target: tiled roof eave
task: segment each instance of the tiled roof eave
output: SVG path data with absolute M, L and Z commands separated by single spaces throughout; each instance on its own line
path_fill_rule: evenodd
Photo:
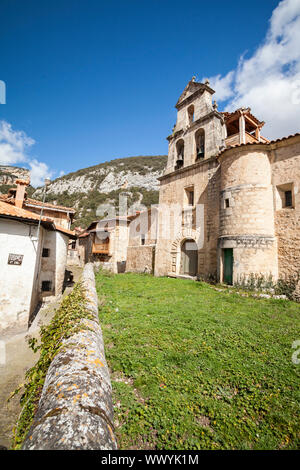
M 251 142 L 229 146 L 225 148 L 217 154 L 217 158 L 221 157 L 221 156 L 229 150 L 236 148 L 238 148 L 250 146 L 258 146 L 267 147 L 267 148 L 275 144 L 295 137 L 300 136 L 300 133 L 296 133 L 291 135 L 274 140 L 267 142 Z

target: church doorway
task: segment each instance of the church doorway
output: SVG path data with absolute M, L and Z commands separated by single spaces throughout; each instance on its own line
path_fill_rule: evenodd
M 181 250 L 181 259 L 180 274 L 188 275 L 192 276 L 196 276 L 197 272 L 198 262 L 198 249 L 197 245 L 195 241 L 191 239 L 185 241 L 182 245 Z
M 223 282 L 229 285 L 233 285 L 233 250 L 234 249 L 230 248 L 228 249 L 224 249 L 223 252 L 224 267 Z

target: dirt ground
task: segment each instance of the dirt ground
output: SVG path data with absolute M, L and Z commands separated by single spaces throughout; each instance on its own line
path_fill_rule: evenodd
M 11 394 L 20 384 L 24 383 L 25 375 L 26 371 L 34 365 L 38 358 L 38 353 L 35 354 L 28 346 L 26 339 L 29 336 L 38 338 L 40 325 L 49 323 L 64 296 L 68 294 L 72 289 L 72 284 L 66 287 L 62 296 L 51 302 L 46 303 L 42 305 L 29 329 L 24 331 L 7 331 L 4 335 L 0 335 L 3 351 L 3 342 L 5 345 L 5 364 L 0 364 L 0 449 L 4 447 L 9 448 L 11 443 L 13 432 L 12 430 L 18 419 L 21 409 L 19 401 L 21 395 L 17 395 L 8 402 L 7 400 Z M 75 283 L 80 277 L 83 268 L 72 266 L 66 268 L 73 273 Z

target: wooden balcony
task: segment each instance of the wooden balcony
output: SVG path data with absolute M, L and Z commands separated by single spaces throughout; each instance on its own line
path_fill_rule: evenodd
M 227 147 L 233 146 L 240 145 L 240 134 L 238 133 L 236 134 L 234 134 L 226 138 L 225 142 Z M 253 135 L 247 132 L 245 132 L 245 143 L 259 142 L 259 140 Z M 265 141 L 265 140 L 262 136 L 261 141 Z
M 109 241 L 110 243 L 109 237 L 106 232 L 102 232 L 97 235 L 95 232 L 93 239 L 92 248 L 92 253 L 95 254 L 109 254 Z
M 109 243 L 103 243 L 99 244 L 93 243 L 92 248 L 92 253 L 95 254 L 109 254 Z

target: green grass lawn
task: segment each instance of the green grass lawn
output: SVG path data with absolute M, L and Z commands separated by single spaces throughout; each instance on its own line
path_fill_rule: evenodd
M 126 274 L 114 275 L 99 273 L 96 278 L 100 302 L 99 315 L 106 347 L 106 356 L 112 372 L 112 383 L 114 395 L 116 434 L 121 449 L 274 449 L 299 448 L 299 385 L 300 365 L 292 364 L 292 343 L 300 338 L 300 305 L 290 301 L 247 298 L 225 292 L 216 292 L 208 284 L 186 280 L 153 277 L 149 275 Z

